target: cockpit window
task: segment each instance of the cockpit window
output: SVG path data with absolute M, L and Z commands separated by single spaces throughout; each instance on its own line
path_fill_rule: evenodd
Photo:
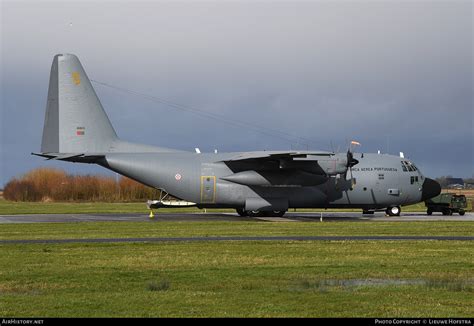
M 407 166 L 406 166 L 404 161 L 401 161 L 402 169 L 405 173 L 406 172 L 408 171 Z
M 407 171 L 413 172 L 418 170 L 416 166 L 412 163 L 408 161 L 401 161 L 402 165 L 402 168 L 404 172 L 409 172 Z
M 404 161 L 404 163 L 406 166 L 408 171 L 413 171 L 408 161 Z

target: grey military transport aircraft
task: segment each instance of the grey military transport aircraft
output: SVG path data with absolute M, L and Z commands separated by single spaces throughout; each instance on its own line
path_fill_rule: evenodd
M 289 208 L 360 208 L 365 213 L 372 213 L 376 210 L 385 210 L 388 215 L 400 215 L 401 206 L 417 203 L 440 194 L 440 185 L 434 180 L 424 177 L 415 165 L 403 157 L 384 154 L 354 153 L 350 146 L 348 152 L 340 153 L 321 151 L 257 151 L 251 152 L 209 153 L 192 152 L 132 143 L 119 139 L 106 114 L 78 58 L 71 54 L 59 54 L 54 57 L 51 69 L 41 149 L 41 153 L 31 153 L 48 159 L 82 163 L 90 163 L 99 165 L 178 198 L 176 202 L 166 201 L 164 196 L 148 205 L 152 208 L 179 205 L 191 205 L 203 208 L 234 208 L 241 216 L 283 216 Z

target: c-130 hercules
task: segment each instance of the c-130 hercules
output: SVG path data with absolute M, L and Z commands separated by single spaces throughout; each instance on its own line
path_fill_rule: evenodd
M 360 208 L 366 213 L 384 209 L 391 216 L 400 214 L 400 206 L 417 203 L 438 195 L 441 187 L 436 181 L 424 177 L 414 164 L 401 157 L 383 154 L 353 153 L 350 148 L 346 153 L 336 153 L 321 151 L 265 151 L 226 153 L 210 153 L 190 152 L 126 142 L 118 138 L 78 58 L 71 54 L 59 54 L 54 57 L 51 70 L 41 152 L 32 154 L 50 159 L 82 163 L 94 163 L 126 176 L 151 187 L 159 189 L 189 204 L 202 208 L 235 208 L 241 216 L 281 216 L 290 208 Z M 163 200 L 154 202 L 151 207 L 174 205 Z

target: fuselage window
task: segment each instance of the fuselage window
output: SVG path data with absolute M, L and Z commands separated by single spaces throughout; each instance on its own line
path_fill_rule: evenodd
M 410 182 L 412 185 L 415 181 L 415 178 L 416 177 L 412 176 L 410 178 Z
M 384 178 L 384 174 L 378 174 L 378 178 L 379 180 L 383 180 Z

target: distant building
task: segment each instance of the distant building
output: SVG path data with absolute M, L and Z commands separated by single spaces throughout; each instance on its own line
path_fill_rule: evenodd
M 464 184 L 464 188 L 467 189 L 474 189 L 474 182 L 465 182 Z
M 446 178 L 446 180 L 447 188 L 452 189 L 460 189 L 464 188 L 464 180 L 461 178 Z

